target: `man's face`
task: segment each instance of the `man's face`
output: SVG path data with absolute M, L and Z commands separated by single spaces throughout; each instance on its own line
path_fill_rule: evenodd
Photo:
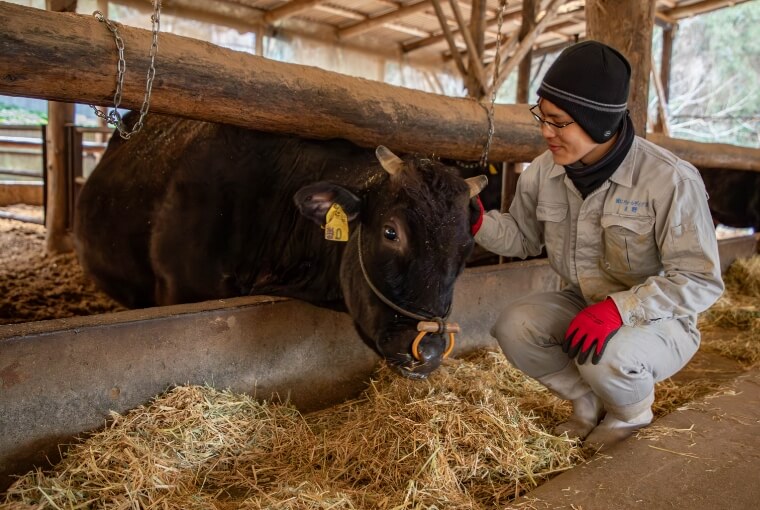
M 554 162 L 559 165 L 567 165 L 575 163 L 581 160 L 583 164 L 588 165 L 597 161 L 603 156 L 609 146 L 609 141 L 602 145 L 598 144 L 564 111 L 547 99 L 541 98 L 536 113 L 545 120 L 560 125 L 570 122 L 574 122 L 561 129 L 542 122 L 540 129 L 553 156 Z

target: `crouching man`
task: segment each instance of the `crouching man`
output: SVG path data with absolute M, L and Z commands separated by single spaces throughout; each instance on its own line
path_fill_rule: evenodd
M 677 373 L 697 351 L 700 341 L 696 315 L 711 306 L 723 292 L 716 238 L 704 186 L 695 167 L 635 134 L 627 108 L 631 65 L 617 50 L 593 40 L 567 47 L 548 70 L 538 91 L 538 103 L 530 109 L 549 148 L 519 176 L 515 196 L 508 213 L 484 212 L 479 202 L 473 205 L 475 240 L 491 252 L 512 257 L 538 256 L 545 246 L 550 264 L 565 283 L 561 291 L 529 295 L 509 303 L 491 330 L 511 364 L 547 387 L 560 398 L 572 401 L 572 416 L 554 431 L 586 440 L 586 444 L 607 448 L 653 421 L 654 384 Z

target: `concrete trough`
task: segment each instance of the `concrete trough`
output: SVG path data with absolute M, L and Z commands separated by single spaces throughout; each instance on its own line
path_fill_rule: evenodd
M 380 359 L 359 337 L 349 315 L 317 307 L 300 301 L 259 296 L 13 325 L 0 326 L 0 491 L 12 482 L 11 475 L 23 473 L 36 465 L 47 466 L 46 457 L 56 460 L 59 443 L 70 441 L 74 436 L 103 426 L 111 411 L 124 412 L 146 402 L 173 385 L 204 384 L 253 394 L 262 399 L 278 398 L 289 401 L 304 411 L 327 407 L 360 394 Z M 532 291 L 559 288 L 559 281 L 544 259 L 480 268 L 467 269 L 457 284 L 451 318 L 462 326 L 453 357 L 483 347 L 497 347 L 488 330 L 506 302 Z
M 360 394 L 380 359 L 359 337 L 349 316 L 294 300 L 258 296 L 14 325 L 0 326 L 0 491 L 12 483 L 12 476 L 57 459 L 59 444 L 104 425 L 111 410 L 121 413 L 138 406 L 175 385 L 202 384 L 253 394 L 262 399 L 278 399 L 291 402 L 304 412 L 330 406 Z M 507 302 L 530 292 L 558 289 L 561 283 L 544 259 L 465 270 L 457 283 L 451 319 L 462 326 L 453 357 L 482 348 L 498 348 L 488 331 Z M 754 236 L 721 242 L 721 260 L 724 267 L 737 257 L 751 256 L 757 248 Z

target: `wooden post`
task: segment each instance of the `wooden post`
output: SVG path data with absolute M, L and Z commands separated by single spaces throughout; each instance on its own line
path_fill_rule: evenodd
M 651 45 L 654 21 L 655 0 L 641 0 L 637 1 L 621 0 L 586 0 L 586 26 L 588 38 L 602 42 L 619 50 L 628 60 L 632 68 L 631 89 L 629 96 L 629 108 L 636 133 L 640 136 L 646 136 L 648 94 L 651 63 Z
M 507 212 L 516 191 L 519 163 L 515 162 L 510 162 L 503 165 L 502 186 L 502 200 L 501 204 L 502 212 Z M 516 97 L 518 103 L 529 103 L 529 92 L 532 64 L 532 50 L 528 50 L 525 55 L 518 68 L 518 73 Z M 536 24 L 537 4 L 534 0 L 523 0 L 522 22 L 519 34 L 520 39 L 523 39 L 532 31 Z
M 521 103 L 529 103 L 529 89 L 531 76 L 532 62 L 532 48 L 527 51 L 518 68 L 518 74 L 516 96 L 516 102 Z M 536 24 L 537 6 L 535 0 L 523 0 L 522 11 L 522 21 L 519 36 L 521 41 L 529 34 Z
M 450 5 L 466 45 L 468 56 L 470 54 L 468 72 L 469 76 L 473 75 L 477 78 L 478 87 L 474 90 L 468 91 L 469 95 L 476 98 L 481 97 L 486 87 L 486 76 L 482 62 L 478 55 L 478 48 L 466 24 L 457 0 L 449 0 Z
M 670 87 L 671 64 L 674 39 L 676 35 L 678 26 L 673 24 L 670 24 L 663 29 L 663 35 L 661 59 L 660 77 L 663 89 L 665 101 L 669 103 Z
M 450 28 L 442 8 L 440 4 L 439 0 L 431 0 L 437 17 L 453 58 L 464 82 L 466 82 L 470 76 L 464 64 Z
M 45 140 L 47 153 L 46 184 L 47 195 L 45 217 L 46 229 L 45 248 L 47 253 L 55 254 L 72 251 L 73 247 L 68 229 L 69 206 L 68 201 L 69 195 L 66 168 L 66 156 L 64 126 L 74 122 L 75 112 L 75 105 L 70 103 L 48 102 L 48 121 Z M 47 0 L 47 9 L 59 12 L 76 12 L 76 0 Z
M 469 29 L 475 46 L 475 51 L 468 54 L 468 68 L 473 69 L 475 60 L 482 66 L 484 49 L 485 25 L 485 19 L 487 8 L 487 4 L 486 0 L 472 0 Z M 468 77 L 465 83 L 468 91 L 475 90 L 479 91 L 477 95 L 470 94 L 470 96 L 480 100 L 483 99 L 485 90 L 481 88 L 474 77 Z M 489 76 L 484 72 L 485 80 Z
M 661 60 L 660 73 L 654 77 L 661 108 L 664 108 L 669 102 L 669 91 L 671 63 L 673 43 L 674 36 L 677 29 L 677 25 L 669 23 L 663 27 Z M 663 133 L 669 136 L 670 132 L 666 117 L 665 116 L 665 111 L 658 110 L 658 116 L 654 125 L 653 131 L 659 133 Z

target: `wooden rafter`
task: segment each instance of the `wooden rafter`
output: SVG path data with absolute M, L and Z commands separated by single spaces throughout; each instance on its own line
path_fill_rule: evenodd
M 470 64 L 469 73 L 475 77 L 483 90 L 486 90 L 486 75 L 481 61 L 478 57 L 478 49 L 473 39 L 472 35 L 468 29 L 460 8 L 456 0 L 449 0 L 450 5 L 455 16 L 460 33 L 463 37 L 468 51 L 470 55 L 476 57 L 469 59 Z M 479 95 L 479 90 L 477 93 L 471 91 L 473 96 Z M 441 22 L 444 23 L 443 19 Z
M 495 80 L 493 85 L 488 91 L 489 96 L 493 90 L 498 90 L 509 75 L 532 47 L 537 36 L 544 30 L 559 8 L 566 0 L 553 0 L 546 8 L 544 16 L 537 22 L 520 42 L 517 48 Z
M 268 23 L 273 23 L 279 20 L 299 13 L 310 9 L 323 2 L 325 0 L 292 0 L 280 6 L 266 12 L 264 16 L 264 21 Z
M 748 0 L 704 0 L 690 5 L 678 6 L 660 12 L 669 17 L 676 20 L 693 16 L 698 14 L 702 14 L 729 6 L 735 5 L 746 1 Z
M 443 32 L 426 38 L 408 43 L 402 44 L 402 48 L 404 52 L 409 52 L 442 42 L 445 38 Z M 503 15 L 504 24 L 510 21 L 518 21 L 521 17 L 521 12 L 518 10 L 514 11 L 509 11 Z M 497 17 L 495 16 L 486 20 L 486 27 L 490 28 L 496 25 L 498 21 Z M 454 34 L 458 33 L 458 29 L 455 29 L 451 32 Z
M 431 0 L 433 6 L 440 23 L 444 37 L 448 44 L 454 57 L 454 60 L 458 70 L 462 76 L 463 80 L 466 80 L 468 76 L 468 72 L 464 64 L 453 37 L 452 31 L 449 26 L 447 20 L 440 4 L 439 0 Z
M 342 28 L 337 32 L 341 38 L 349 38 L 366 32 L 383 25 L 394 22 L 400 19 L 419 12 L 430 7 L 430 0 L 422 0 L 417 3 L 405 6 L 399 9 L 388 12 Z

